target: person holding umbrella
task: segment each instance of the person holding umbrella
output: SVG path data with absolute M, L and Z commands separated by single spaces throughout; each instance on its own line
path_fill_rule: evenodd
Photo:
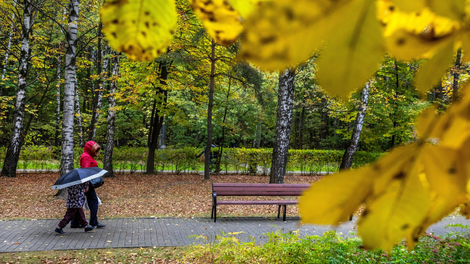
M 54 232 L 61 234 L 65 234 L 63 229 L 77 214 L 79 217 L 77 221 L 84 228 L 86 232 L 93 230 L 95 226 L 88 225 L 82 208 L 85 200 L 85 192 L 87 192 L 91 183 L 89 182 L 103 176 L 108 172 L 97 167 L 92 167 L 90 168 L 85 168 L 75 169 L 61 176 L 52 187 L 52 189 L 61 189 L 68 188 L 68 194 L 66 202 L 67 211 L 64 217 L 60 222 Z
M 101 148 L 99 144 L 93 141 L 88 141 L 84 147 L 84 151 L 80 158 L 80 167 L 83 168 L 97 167 L 98 165 L 94 157 L 99 157 L 99 152 Z M 88 206 L 90 210 L 90 216 L 89 225 L 99 228 L 103 228 L 106 226 L 98 222 L 97 214 L 98 210 L 98 197 L 95 191 L 95 187 L 90 182 L 88 191 L 85 193 L 87 200 Z M 83 228 L 83 225 L 80 221 L 80 216 L 78 211 L 71 223 L 71 228 Z
M 66 204 L 67 210 L 65 215 L 63 219 L 59 223 L 54 232 L 61 234 L 65 234 L 63 229 L 78 213 L 79 217 L 79 223 L 84 227 L 85 233 L 92 230 L 96 227 L 88 225 L 85 216 L 83 209 L 83 206 L 85 198 L 85 192 L 88 191 L 89 185 L 88 181 L 84 183 L 77 184 L 67 187 L 68 191 L 68 195 L 66 200 Z

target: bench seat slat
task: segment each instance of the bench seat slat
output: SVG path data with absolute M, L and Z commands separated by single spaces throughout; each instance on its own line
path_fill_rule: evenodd
M 217 205 L 262 205 L 293 205 L 298 203 L 298 201 L 284 201 L 286 200 L 278 201 L 238 201 L 224 200 L 222 201 L 217 201 Z
M 231 184 L 225 183 L 213 183 L 213 187 L 263 187 L 267 188 L 276 187 L 300 187 L 311 186 L 308 184 L 272 184 L 248 183 L 229 183 Z
M 251 191 L 247 191 L 239 192 L 231 191 L 229 192 L 214 192 L 219 196 L 300 196 L 302 193 L 302 191 L 292 192 L 279 192 L 259 191 L 255 192 Z
M 294 188 L 290 187 L 283 187 L 269 188 L 255 187 L 251 188 L 237 187 L 229 187 L 225 188 L 214 188 L 213 190 L 216 192 L 236 191 L 271 191 L 276 192 L 276 191 L 280 192 L 291 191 L 300 191 L 308 189 L 306 186 L 306 188 L 298 187 Z

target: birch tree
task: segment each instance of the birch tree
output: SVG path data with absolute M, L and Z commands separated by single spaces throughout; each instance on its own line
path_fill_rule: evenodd
M 353 132 L 351 138 L 350 144 L 343 156 L 341 165 L 340 166 L 340 170 L 348 169 L 352 166 L 353 158 L 358 146 L 363 126 L 365 114 L 366 112 L 369 94 L 369 87 L 370 85 L 368 81 L 365 87 L 362 91 L 361 95 L 360 104 L 354 126 Z
M 295 83 L 295 78 L 296 76 L 295 69 L 288 69 L 280 74 L 279 79 L 278 102 L 276 126 L 276 133 L 272 159 L 270 179 L 270 183 L 283 183 L 287 162 L 292 121 L 293 117 L 293 107 Z
M 9 58 L 10 51 L 12 39 L 13 38 L 14 30 L 15 13 L 13 11 L 11 18 L 10 30 L 8 36 L 7 49 L 6 47 L 5 53 L 4 62 L 3 66 L 1 80 L 5 79 L 5 75 Z M 4 95 L 3 94 L 3 88 L 4 87 L 0 88 L 0 96 Z M 14 0 L 13 7 L 16 8 L 17 2 L 18 1 Z
M 108 97 L 109 106 L 108 107 L 108 115 L 107 138 L 104 156 L 103 168 L 109 172 L 104 176 L 109 177 L 114 177 L 112 163 L 114 142 L 115 126 L 115 115 L 116 109 L 115 111 L 116 103 L 115 94 L 117 90 L 117 80 L 119 76 L 119 56 L 116 52 L 114 54 L 112 75 L 113 77 Z
M 100 75 L 100 81 L 99 85 L 98 92 L 95 96 L 95 102 L 93 111 L 92 120 L 90 124 L 89 133 L 89 140 L 94 140 L 96 135 L 96 124 L 98 123 L 103 96 L 106 84 L 106 70 L 108 67 L 108 62 L 109 60 L 106 55 L 106 49 L 98 53 L 98 72 Z M 102 60 L 102 69 L 100 66 L 102 57 L 106 57 Z
M 81 114 L 80 107 L 79 99 L 78 88 L 77 80 L 75 79 L 74 83 L 75 91 L 74 95 L 75 105 L 75 109 L 77 121 L 79 138 L 79 144 L 82 149 L 85 145 L 83 134 L 83 130 Z
M 79 6 L 79 0 L 70 0 L 69 7 L 69 13 L 68 20 L 69 24 L 66 37 L 67 43 L 67 49 L 65 57 L 65 73 L 64 96 L 63 116 L 62 135 L 61 162 L 60 173 L 62 175 L 74 169 L 74 155 L 73 150 L 74 144 L 73 140 L 74 108 L 74 100 L 76 80 L 76 46 L 78 26 Z
M 16 177 L 16 169 L 19 158 L 20 151 L 24 140 L 23 136 L 24 116 L 28 73 L 30 57 L 30 37 L 32 26 L 33 8 L 31 0 L 25 0 L 23 4 L 23 18 L 21 44 L 21 52 L 19 62 L 18 81 L 13 122 L 13 126 L 10 139 L 10 144 L 7 151 L 4 164 L 1 175 L 8 177 Z
M 60 120 L 60 112 L 61 94 L 62 72 L 62 51 L 61 53 L 63 46 L 62 41 L 60 41 L 58 45 L 57 64 L 57 74 L 56 95 L 56 114 L 55 131 L 55 135 L 54 144 L 57 148 L 59 146 L 59 142 Z M 64 29 L 62 26 L 66 16 L 67 9 L 64 6 L 62 19 L 62 23 L 60 27 L 63 31 Z

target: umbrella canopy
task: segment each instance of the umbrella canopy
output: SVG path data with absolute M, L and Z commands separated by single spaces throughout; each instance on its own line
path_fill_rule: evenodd
M 51 189 L 61 189 L 86 182 L 99 177 L 103 176 L 107 171 L 97 167 L 92 167 L 86 168 L 75 169 L 61 176 L 54 184 Z

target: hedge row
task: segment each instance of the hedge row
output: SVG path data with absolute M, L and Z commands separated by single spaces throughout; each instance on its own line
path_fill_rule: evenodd
M 287 171 L 299 171 L 304 174 L 315 174 L 319 172 L 333 172 L 337 170 L 341 161 L 344 151 L 340 150 L 289 150 Z M 223 154 L 221 157 L 221 171 L 234 171 L 238 173 L 261 173 L 266 174 L 268 169 L 271 165 L 272 149 L 261 149 L 229 148 L 223 150 Z M 195 157 L 202 152 L 202 148 L 192 148 L 188 147 L 179 149 L 160 149 L 156 151 L 155 160 L 155 167 L 156 171 L 170 170 L 176 172 L 190 172 L 200 170 L 203 165 L 203 160 Z M 60 161 L 60 149 L 55 147 L 35 146 L 24 146 L 20 154 L 20 161 L 17 168 L 50 169 L 58 169 Z M 122 147 L 113 149 L 113 155 L 114 169 L 117 171 L 129 171 L 146 170 L 146 165 L 148 154 L 148 149 L 143 147 L 137 148 L 130 148 Z M 381 156 L 381 153 L 375 153 L 358 151 L 355 155 L 353 163 L 353 167 L 359 167 L 371 163 Z M 75 165 L 78 166 L 80 155 L 83 149 L 75 148 Z M 6 147 L 0 148 L 0 164 L 2 165 L 6 152 Z M 218 155 L 218 150 L 213 149 L 216 158 Z M 98 158 L 99 163 L 102 161 L 103 155 Z

